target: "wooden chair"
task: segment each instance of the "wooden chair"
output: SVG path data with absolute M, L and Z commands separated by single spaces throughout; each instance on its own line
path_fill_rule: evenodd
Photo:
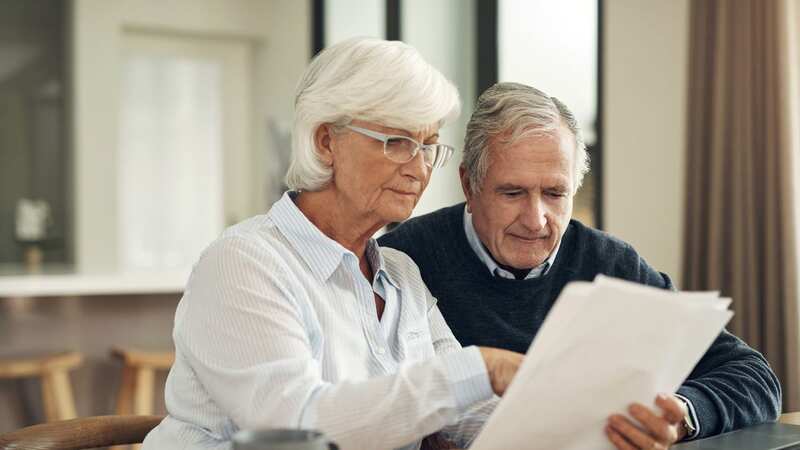
M 153 401 L 155 396 L 155 371 L 160 370 L 169 370 L 174 362 L 175 357 L 174 352 L 155 352 L 121 348 L 116 347 L 111 350 L 112 356 L 122 361 L 123 366 L 121 383 L 117 399 L 116 414 L 121 415 L 133 414 L 142 415 L 149 415 L 154 413 Z
M 17 449 L 36 450 L 79 450 L 118 445 L 142 443 L 147 433 L 162 421 L 164 416 L 94 416 L 46 423 L 28 427 L 8 433 L 0 435 L 0 449 L 7 450 Z
M 0 379 L 40 378 L 45 417 L 48 422 L 58 420 L 71 419 L 77 417 L 73 394 L 69 375 L 69 371 L 74 369 L 82 363 L 83 357 L 79 352 L 62 352 L 64 353 L 36 355 L 0 357 Z

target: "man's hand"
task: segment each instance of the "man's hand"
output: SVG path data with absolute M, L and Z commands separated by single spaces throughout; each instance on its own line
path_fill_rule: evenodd
M 663 414 L 658 416 L 652 409 L 638 403 L 631 405 L 628 410 L 630 416 L 634 418 L 635 422 L 620 414 L 614 414 L 610 416 L 605 431 L 610 441 L 620 450 L 662 450 L 667 449 L 674 443 L 682 439 L 686 435 L 681 423 L 687 412 L 685 404 L 675 396 L 657 395 L 655 404 L 662 410 Z
M 497 396 L 502 396 L 510 384 L 522 362 L 524 355 L 519 353 L 501 349 L 486 347 L 479 347 L 482 356 L 487 369 L 491 384 L 492 389 Z

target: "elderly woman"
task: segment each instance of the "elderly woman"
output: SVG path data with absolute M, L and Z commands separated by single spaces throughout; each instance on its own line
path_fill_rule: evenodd
M 402 43 L 354 38 L 325 50 L 312 61 L 297 87 L 292 164 L 286 178 L 291 189 L 267 212 L 232 227 L 206 249 L 193 271 L 176 313 L 174 333 L 176 360 L 166 384 L 167 418 L 146 437 L 145 449 L 200 448 L 229 448 L 232 435 L 239 429 L 280 427 L 320 429 L 345 449 L 418 448 L 424 436 L 443 430 L 450 441 L 463 446 L 475 436 L 493 403 L 485 401 L 503 393 L 521 362 L 521 355 L 503 350 L 460 346 L 445 323 L 415 264 L 403 252 L 379 247 L 371 236 L 383 226 L 408 218 L 436 168 L 444 166 L 454 149 L 438 142 L 439 128 L 458 115 L 459 101 L 456 89 L 411 47 Z M 447 264 L 448 255 L 441 255 L 441 264 Z

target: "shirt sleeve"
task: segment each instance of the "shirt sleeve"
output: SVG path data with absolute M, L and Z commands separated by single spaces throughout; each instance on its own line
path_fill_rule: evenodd
M 499 401 L 499 397 L 493 394 L 490 381 L 478 347 L 471 346 L 463 349 L 472 351 L 477 361 L 464 368 L 465 372 L 472 371 L 472 375 L 468 376 L 462 371 L 461 379 L 467 381 L 455 386 L 454 394 L 460 404 L 465 406 L 454 422 L 442 429 L 441 434 L 444 439 L 459 448 L 467 448 L 478 435 Z M 460 344 L 455 338 L 435 304 L 429 309 L 429 322 L 436 354 L 445 356 L 458 353 L 463 350 Z
M 320 363 L 314 354 L 298 294 L 300 288 L 278 253 L 255 242 L 236 237 L 222 239 L 209 248 L 194 269 L 176 317 L 175 332 L 176 347 L 189 362 L 208 394 L 239 428 L 298 427 L 319 429 L 345 449 L 397 448 L 417 441 L 451 423 L 473 403 L 491 397 L 485 366 L 476 348 L 457 349 L 448 343 L 449 351 L 423 362 L 401 366 L 397 373 L 361 381 L 330 383 L 322 379 Z M 431 329 L 434 339 L 443 331 Z

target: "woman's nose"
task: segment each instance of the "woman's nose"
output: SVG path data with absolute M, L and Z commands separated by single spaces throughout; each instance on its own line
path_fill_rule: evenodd
M 420 149 L 415 156 L 401 167 L 401 173 L 404 175 L 410 176 L 417 180 L 422 181 L 427 177 L 430 169 L 425 163 L 424 158 L 423 151 Z

